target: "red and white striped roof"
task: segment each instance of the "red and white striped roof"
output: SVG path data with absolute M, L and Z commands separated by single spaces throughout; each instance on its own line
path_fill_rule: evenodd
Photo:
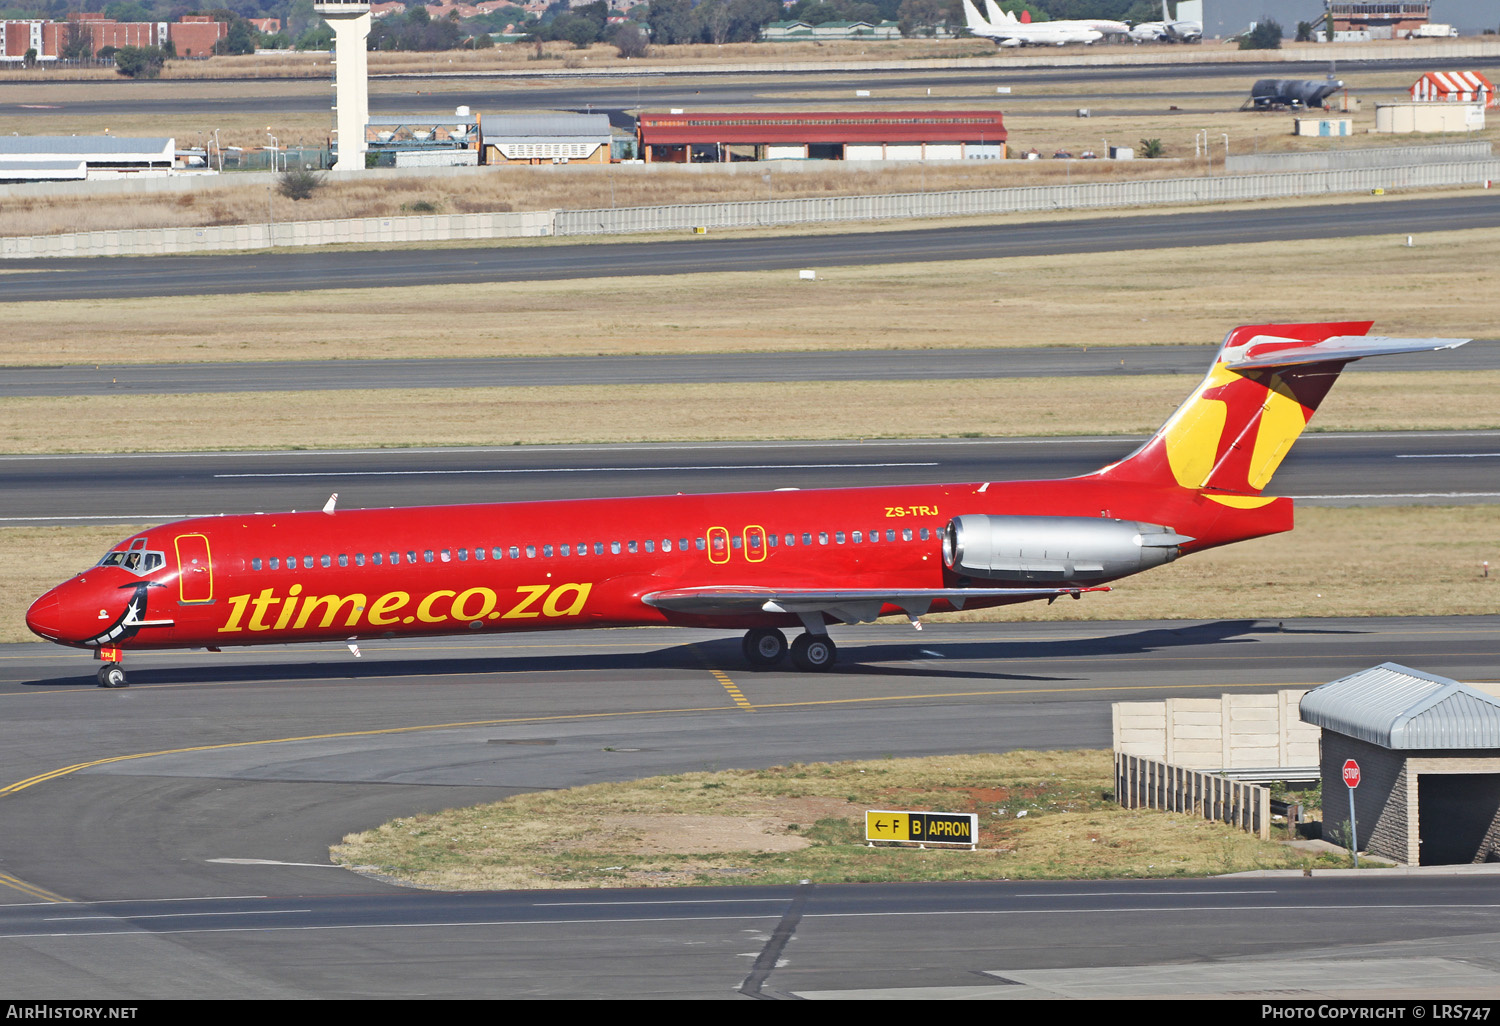
M 1494 86 L 1482 73 L 1475 71 L 1433 71 L 1425 74 L 1411 88 L 1412 100 L 1425 101 L 1481 102 L 1490 107 L 1496 107 L 1500 102 Z

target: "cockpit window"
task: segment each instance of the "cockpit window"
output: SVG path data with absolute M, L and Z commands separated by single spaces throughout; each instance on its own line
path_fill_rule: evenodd
M 165 562 L 164 554 L 159 551 L 144 550 L 145 539 L 137 539 L 138 543 L 128 548 L 115 550 L 108 553 L 99 561 L 99 566 L 118 566 L 139 575 L 149 574 L 161 568 Z

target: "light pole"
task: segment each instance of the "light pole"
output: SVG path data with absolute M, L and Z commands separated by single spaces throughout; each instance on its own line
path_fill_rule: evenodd
M 279 141 L 270 131 L 268 126 L 267 133 L 268 137 L 271 141 L 270 151 L 271 161 L 271 169 L 274 173 L 279 170 L 278 163 Z

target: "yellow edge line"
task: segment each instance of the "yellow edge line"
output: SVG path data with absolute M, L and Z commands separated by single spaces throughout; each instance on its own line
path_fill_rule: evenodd
M 5 873 L 0 873 L 0 885 L 4 886 L 50 903 L 71 903 L 69 899 Z
M 0 787 L 0 796 L 16 793 L 29 787 L 86 769 L 122 762 L 159 756 L 319 740 L 390 735 L 423 731 L 549 722 L 561 722 L 660 715 L 673 715 L 726 711 L 729 706 L 713 706 L 642 710 L 605 713 L 559 714 L 533 717 L 467 721 L 309 735 L 188 747 L 114 756 L 62 767 Z M 937 693 L 789 702 L 761 704 L 757 708 L 766 709 L 795 708 L 932 699 L 1074 693 L 1160 691 L 1163 685 L 1133 685 Z M 1221 689 L 1273 687 L 1280 688 L 1319 687 L 1313 683 L 1245 684 L 1212 683 L 1197 685 L 1174 685 L 1171 690 Z

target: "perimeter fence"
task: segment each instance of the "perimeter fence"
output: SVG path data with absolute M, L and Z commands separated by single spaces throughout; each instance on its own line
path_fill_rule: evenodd
M 992 189 L 637 207 L 276 222 L 221 226 L 120 230 L 0 238 L 0 259 L 156 254 L 341 244 L 376 244 L 546 236 L 580 236 L 721 229 L 823 223 L 954 217 L 1260 200 L 1457 186 L 1488 186 L 1500 177 L 1500 160 L 1490 159 L 1401 166 L 1072 184 Z

